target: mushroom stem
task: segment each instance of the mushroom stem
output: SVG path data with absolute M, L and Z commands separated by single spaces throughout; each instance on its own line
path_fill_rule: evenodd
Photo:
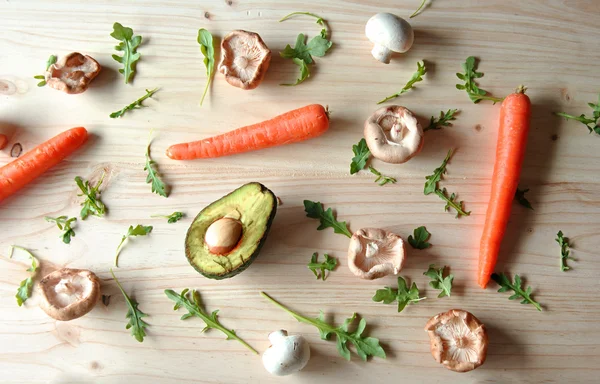
M 384 46 L 383 45 L 379 45 L 375 44 L 371 52 L 374 58 L 381 62 L 385 64 L 389 64 L 391 59 L 392 51 Z

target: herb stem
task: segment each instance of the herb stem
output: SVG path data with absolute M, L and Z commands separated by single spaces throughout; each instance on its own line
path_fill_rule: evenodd
M 17 249 L 22 251 L 28 254 L 31 259 L 37 261 L 37 259 L 28 249 L 18 246 L 14 245 L 10 245 L 9 248 L 10 249 L 9 254 L 9 258 L 12 258 L 14 249 Z
M 305 317 L 291 310 L 283 305 L 261 290 L 260 295 L 268 300 L 273 304 L 286 312 L 295 318 L 300 322 L 305 322 L 303 323 L 309 324 L 329 332 L 337 333 L 338 329 L 333 327 L 325 322 L 318 321 L 317 319 L 313 319 Z
M 420 6 L 419 7 L 409 18 L 412 18 L 418 15 L 425 5 L 427 0 L 423 0 Z
M 475 102 L 483 100 L 487 100 L 491 101 L 495 104 L 496 103 L 501 102 L 505 99 L 503 98 L 499 98 L 485 95 L 481 95 L 469 92 L 469 95 L 472 99 Z
M 317 19 L 317 23 L 323 27 L 325 31 L 325 36 L 328 36 L 329 32 L 328 28 L 323 18 L 313 13 L 309 12 L 303 12 L 297 11 L 299 12 L 293 12 L 285 16 L 278 21 L 282 22 L 287 20 L 296 15 L 304 15 L 313 17 Z

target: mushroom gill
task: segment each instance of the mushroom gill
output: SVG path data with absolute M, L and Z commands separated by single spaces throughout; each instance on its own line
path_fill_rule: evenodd
M 223 40 L 221 45 L 222 57 L 218 67 L 219 71 L 224 74 L 226 79 L 230 84 L 240 88 L 249 90 L 257 87 L 262 80 L 268 68 L 271 56 L 271 52 L 262 40 L 258 34 L 246 31 L 237 30 L 228 34 Z
M 396 234 L 375 228 L 364 228 L 354 233 L 350 241 L 348 253 L 348 264 L 350 269 L 355 275 L 365 279 L 375 279 L 390 274 L 398 274 L 404 263 L 405 256 L 404 243 L 402 239 Z

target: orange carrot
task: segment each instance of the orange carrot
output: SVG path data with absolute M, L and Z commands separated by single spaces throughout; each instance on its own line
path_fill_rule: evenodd
M 6 135 L 2 134 L 0 134 L 0 150 L 4 149 L 8 143 L 8 139 Z
M 531 106 L 529 97 L 525 95 L 525 88 L 521 85 L 518 90 L 504 99 L 501 107 L 495 164 L 492 179 L 492 188 L 483 233 L 481 238 L 480 247 L 478 275 L 478 283 L 481 287 L 485 288 L 495 267 L 502 239 L 506 229 L 519 179 L 525 152 L 528 133 L 530 124 Z
M 328 113 L 322 105 L 313 104 L 283 114 L 266 121 L 234 130 L 224 134 L 198 141 L 173 145 L 167 149 L 167 157 L 178 160 L 188 160 L 202 158 L 213 158 L 251 151 L 281 145 L 297 142 L 316 137 L 324 133 L 329 127 Z
M 82 127 L 77 127 L 66 131 L 43 143 L 30 151 L 4 166 L 0 168 L 0 201 L 13 194 L 54 166 L 81 146 L 87 139 L 87 133 L 86 129 Z

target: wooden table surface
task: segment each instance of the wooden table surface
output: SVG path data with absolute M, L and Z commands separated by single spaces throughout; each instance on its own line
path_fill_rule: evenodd
M 261 352 L 268 347 L 267 333 L 282 328 L 308 337 L 313 356 L 305 370 L 282 381 L 290 383 L 481 383 L 598 382 L 599 362 L 600 216 L 600 139 L 579 123 L 561 120 L 552 112 L 590 113 L 587 102 L 596 101 L 600 90 L 599 1 L 536 0 L 436 1 L 412 22 L 416 41 L 409 53 L 394 56 L 389 66 L 373 60 L 363 27 L 371 15 L 384 10 L 408 18 L 421 1 L 160 1 L 9 1 L 0 3 L 0 82 L 16 84 L 15 94 L 0 94 L 0 131 L 27 150 L 68 128 L 84 125 L 93 135 L 85 147 L 0 206 L 0 381 L 7 383 L 268 383 L 281 381 L 263 369 L 260 358 L 215 330 L 201 333 L 204 324 L 198 318 L 180 321 L 163 289 L 199 288 L 209 310 L 220 309 L 220 320 Z M 461 63 L 470 55 L 480 57 L 481 87 L 496 95 L 507 95 L 520 83 L 528 86 L 533 105 L 532 127 L 521 181 L 535 210 L 514 206 L 497 270 L 520 274 L 532 286 L 544 312 L 508 299 L 509 294 L 477 288 L 475 280 L 479 239 L 488 199 L 495 147 L 499 106 L 486 102 L 476 105 L 454 87 Z M 259 181 L 274 191 L 282 200 L 266 246 L 252 266 L 237 277 L 220 282 L 201 277 L 188 263 L 183 252 L 184 233 L 199 209 L 248 181 Z M 304 216 L 302 199 L 322 201 L 353 229 L 378 226 L 406 237 L 419 225 L 428 226 L 433 246 L 425 251 L 410 250 L 402 275 L 415 282 L 429 298 L 399 314 L 394 306 L 371 302 L 374 290 L 397 283 L 393 275 L 376 281 L 360 281 L 347 270 L 347 239 L 328 230 L 316 232 L 317 222 Z M 416 88 L 395 101 L 413 110 L 426 125 L 430 116 L 452 107 L 462 110 L 453 128 L 428 132 L 421 155 L 401 166 L 373 161 L 378 169 L 399 179 L 397 184 L 378 187 L 370 173 L 348 174 L 352 146 L 362 137 L 363 122 L 377 107 L 375 101 L 399 90 L 424 58 L 430 71 Z M 262 120 L 310 103 L 328 104 L 332 112 L 330 131 L 312 141 L 219 159 L 176 162 L 163 155 L 169 144 L 199 139 Z M 103 280 L 102 293 L 112 296 L 109 307 L 99 304 L 86 316 L 70 322 L 54 321 L 38 308 L 39 294 L 18 308 L 13 296 L 27 269 L 24 257 L 7 259 L 9 244 L 27 247 L 41 260 L 42 275 L 63 266 L 91 269 Z M 203 107 L 198 102 L 207 79 L 196 37 L 202 26 L 220 38 L 233 29 L 256 30 L 274 53 L 265 81 L 254 91 L 243 91 L 228 85 L 218 73 Z M 446 370 L 432 359 L 424 326 L 429 317 L 455 307 L 471 311 L 488 326 L 490 342 L 487 362 L 475 371 L 463 375 Z M 338 324 L 355 311 L 368 320 L 368 334 L 380 338 L 389 357 L 362 362 L 355 354 L 349 363 L 337 354 L 334 342 L 320 341 L 317 330 L 299 322 L 258 296 L 261 289 L 305 315 L 316 316 L 320 308 Z M 74 96 L 37 86 L 32 76 L 41 73 L 49 54 L 64 55 L 74 50 L 92 55 L 105 68 L 86 93 Z M 297 67 L 277 54 L 301 32 L 311 37 L 320 31 L 314 20 L 301 17 L 278 24 L 278 18 L 298 9 L 318 13 L 329 21 L 334 48 L 311 68 L 312 77 L 298 87 L 278 86 L 296 79 Z M 102 195 L 110 214 L 78 221 L 71 245 L 62 244 L 57 227 L 44 221 L 43 216 L 77 215 L 80 210 L 74 176 L 95 179 L 104 171 L 108 173 Z M 148 316 L 147 338 L 139 344 L 125 328 L 125 303 L 109 273 L 117 245 L 131 223 L 155 226 L 149 238 L 137 238 L 127 244 L 115 275 Z M 116 43 L 109 35 L 116 20 L 144 37 L 136 79 L 127 86 L 110 56 Z M 422 195 L 424 177 L 438 167 L 449 148 L 457 148 L 442 184 L 464 201 L 472 216 L 455 219 L 435 195 Z M 154 128 L 153 156 L 172 192 L 168 199 L 151 193 L 143 168 L 146 139 Z M 439 299 L 422 274 L 430 263 L 450 266 L 455 279 L 452 297 Z M 338 257 L 341 265 L 325 282 L 316 280 L 306 265 L 314 251 Z M 107 116 L 154 87 L 161 89 L 143 108 L 116 120 Z M 571 239 L 574 261 L 569 272 L 559 271 L 560 250 L 554 239 L 560 229 Z M 149 215 L 183 210 L 188 217 L 174 225 Z M 8 150 L 0 151 L 0 166 L 11 160 Z

